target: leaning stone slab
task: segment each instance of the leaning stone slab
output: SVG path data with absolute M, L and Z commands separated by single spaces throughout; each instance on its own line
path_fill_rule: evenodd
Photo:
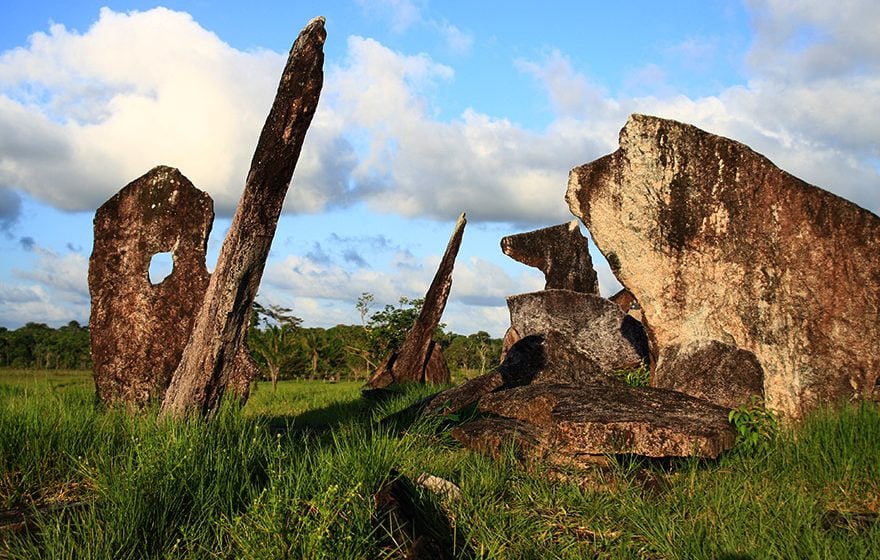
M 749 402 L 753 396 L 763 398 L 763 369 L 753 353 L 715 340 L 696 340 L 682 347 L 675 345 L 668 346 L 653 373 L 652 386 L 675 390 L 733 409 Z
M 261 133 L 251 164 L 244 191 L 193 327 L 192 333 L 163 400 L 161 414 L 179 417 L 196 412 L 206 416 L 214 413 L 227 389 L 246 401 L 250 382 L 258 371 L 247 349 L 246 338 L 252 306 L 275 232 L 282 207 L 307 131 L 315 112 L 323 83 L 324 42 L 326 38 L 325 19 L 319 16 L 308 23 L 293 44 L 272 106 Z
M 534 335 L 553 336 L 554 341 L 587 358 L 605 372 L 637 365 L 648 356 L 648 342 L 641 324 L 621 310 L 620 306 L 596 295 L 566 290 L 544 290 L 544 291 L 515 295 L 507 298 L 512 327 L 523 337 Z M 577 363 L 568 365 L 577 368 Z
M 154 398 L 161 398 L 178 364 L 209 281 L 205 260 L 207 242 L 214 216 L 212 200 L 208 194 L 198 189 L 176 169 L 159 165 L 126 186 L 98 209 L 94 219 L 94 243 L 89 265 L 89 287 L 91 295 L 91 314 L 89 323 L 96 389 L 99 400 L 106 404 L 123 403 L 141 407 Z M 160 284 L 151 283 L 148 273 L 152 257 L 165 251 L 173 254 L 173 271 Z
M 615 454 L 635 454 L 650 457 L 683 457 L 692 456 L 715 458 L 735 443 L 735 432 L 728 420 L 728 409 L 678 392 L 649 387 L 635 388 L 623 385 L 612 389 L 605 385 L 534 384 L 492 393 L 482 398 L 479 405 L 480 411 L 527 423 L 546 433 L 545 445 L 555 453 L 568 456 Z
M 399 351 L 388 357 L 367 382 L 366 386 L 373 389 L 385 387 L 394 383 L 417 382 L 435 384 L 449 383 L 450 377 L 448 367 L 439 346 L 433 341 L 433 335 L 442 317 L 452 284 L 452 273 L 467 221 L 465 214 L 461 214 L 427 293 L 419 316 L 408 333 Z
M 545 289 L 564 289 L 598 295 L 597 275 L 593 267 L 587 240 L 581 233 L 576 219 L 568 223 L 504 237 L 501 241 L 502 251 L 507 255 L 524 264 L 538 268 L 544 273 L 546 282 Z
M 601 251 L 615 267 L 619 281 L 635 295 L 642 309 L 653 347 L 661 360 L 667 348 L 710 338 L 753 352 L 764 371 L 764 393 L 768 406 L 792 419 L 821 404 L 869 397 L 880 372 L 880 354 L 876 348 L 880 333 L 880 217 L 860 207 L 790 175 L 744 145 L 679 122 L 633 114 L 621 132 L 618 151 L 571 171 L 566 199 L 573 214 L 581 218 Z

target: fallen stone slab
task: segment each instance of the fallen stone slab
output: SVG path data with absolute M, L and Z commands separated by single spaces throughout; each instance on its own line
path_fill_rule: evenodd
M 653 372 L 652 386 L 679 391 L 729 408 L 734 408 L 750 402 L 753 397 L 763 398 L 763 369 L 753 353 L 716 340 L 696 340 L 684 346 L 672 345 L 666 349 Z
M 504 237 L 501 241 L 501 248 L 505 254 L 522 263 L 540 269 L 545 275 L 545 289 L 563 289 L 599 295 L 597 278 L 588 249 L 588 241 L 580 232 L 579 225 L 575 219 L 568 223 Z
M 479 404 L 479 411 L 527 423 L 546 433 L 546 446 L 556 454 L 575 457 L 582 455 L 633 454 L 651 457 L 696 457 L 713 458 L 734 445 L 736 433 L 728 418 L 729 409 L 674 391 L 649 387 L 634 388 L 622 384 L 612 389 L 605 385 L 534 384 L 491 393 L 482 398 Z
M 563 341 L 557 332 L 546 335 L 530 335 L 518 341 L 510 350 L 502 363 L 491 371 L 429 397 L 423 407 L 425 412 L 445 415 L 457 413 L 478 402 L 483 396 L 495 391 L 535 383 L 558 383 L 620 385 L 621 381 L 608 375 L 598 364 Z
M 684 347 L 696 340 L 713 339 L 753 352 L 764 371 L 763 390 L 768 407 L 792 419 L 817 406 L 870 397 L 880 372 L 880 354 L 876 348 L 880 333 L 880 216 L 788 174 L 745 145 L 679 122 L 643 115 L 632 115 L 621 131 L 618 151 L 571 171 L 566 199 L 573 214 L 581 218 L 623 285 L 634 294 L 641 307 L 657 362 L 673 345 Z

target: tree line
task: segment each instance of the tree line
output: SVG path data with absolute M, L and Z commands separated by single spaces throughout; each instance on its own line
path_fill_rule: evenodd
M 274 382 L 286 379 L 366 379 L 391 352 L 399 348 L 407 332 L 419 314 L 423 300 L 400 298 L 398 305 L 387 305 L 378 311 L 372 312 L 373 296 L 365 292 L 358 300 L 357 308 L 361 318 L 361 325 L 338 325 L 329 329 L 302 327 L 302 321 L 288 308 L 255 304 L 247 340 L 254 357 L 263 372 L 264 380 Z M 28 323 L 19 329 L 11 330 L 0 327 L 0 367 L 27 369 L 88 369 L 92 367 L 88 328 L 74 320 L 56 329 L 42 323 Z M 468 369 L 484 371 L 496 365 L 501 351 L 501 340 L 492 338 L 485 331 L 464 335 L 448 332 L 441 323 L 433 337 L 440 345 L 451 369 Z

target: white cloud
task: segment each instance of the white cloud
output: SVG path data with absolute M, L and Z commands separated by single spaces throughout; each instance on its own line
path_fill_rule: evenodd
M 398 33 L 402 33 L 414 25 L 422 20 L 421 10 L 417 3 L 410 0 L 356 0 L 357 3 L 366 14 L 377 16 L 389 21 L 391 29 Z
M 32 267 L 26 270 L 20 269 L 12 269 L 12 276 L 19 281 L 14 284 L 0 284 L 0 306 L 3 310 L 2 317 L 2 324 L 16 328 L 29 321 L 43 322 L 56 326 L 68 323 L 73 318 L 84 324 L 88 321 L 90 299 L 87 282 L 88 258 L 77 252 L 59 253 L 33 244 L 31 248 L 36 257 Z
M 93 209 L 131 180 L 160 163 L 177 167 L 197 185 L 213 195 L 218 212 L 230 214 L 239 199 L 255 144 L 284 62 L 284 56 L 270 51 L 237 51 L 200 26 L 187 14 L 162 8 L 124 14 L 103 8 L 99 20 L 82 35 L 55 24 L 48 32 L 31 35 L 29 47 L 4 52 L 0 59 L 0 185 L 24 189 L 37 198 L 59 208 L 71 210 Z M 330 113 L 316 116 L 297 174 L 298 192 L 288 205 L 290 209 L 313 212 L 342 197 L 347 186 L 348 171 L 354 160 L 351 149 L 337 135 L 340 125 Z

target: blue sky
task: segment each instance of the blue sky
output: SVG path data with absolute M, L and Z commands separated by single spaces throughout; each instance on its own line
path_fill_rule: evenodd
M 486 330 L 499 337 L 508 324 L 504 296 L 542 288 L 542 275 L 503 256 L 498 245 L 502 236 L 571 220 L 563 199 L 569 169 L 616 149 L 617 134 L 631 112 L 641 112 L 684 121 L 747 143 L 785 169 L 877 213 L 880 209 L 880 9 L 873 0 L 783 0 L 648 2 L 449 2 L 406 0 L 235 3 L 203 1 L 175 2 L 3 2 L 0 34 L 0 326 L 15 328 L 31 320 L 56 325 L 89 319 L 87 272 L 94 210 L 119 189 L 157 164 L 173 165 L 214 198 L 218 216 L 210 242 L 210 269 L 241 192 L 251 155 L 290 45 L 301 28 L 316 14 L 327 17 L 325 88 L 292 185 L 260 290 L 261 301 L 291 307 L 310 327 L 359 322 L 354 303 L 360 292 L 371 291 L 380 305 L 423 295 L 459 212 L 467 212 L 469 220 L 444 321 L 458 333 Z M 592 248 L 604 295 L 617 287 L 600 254 Z

